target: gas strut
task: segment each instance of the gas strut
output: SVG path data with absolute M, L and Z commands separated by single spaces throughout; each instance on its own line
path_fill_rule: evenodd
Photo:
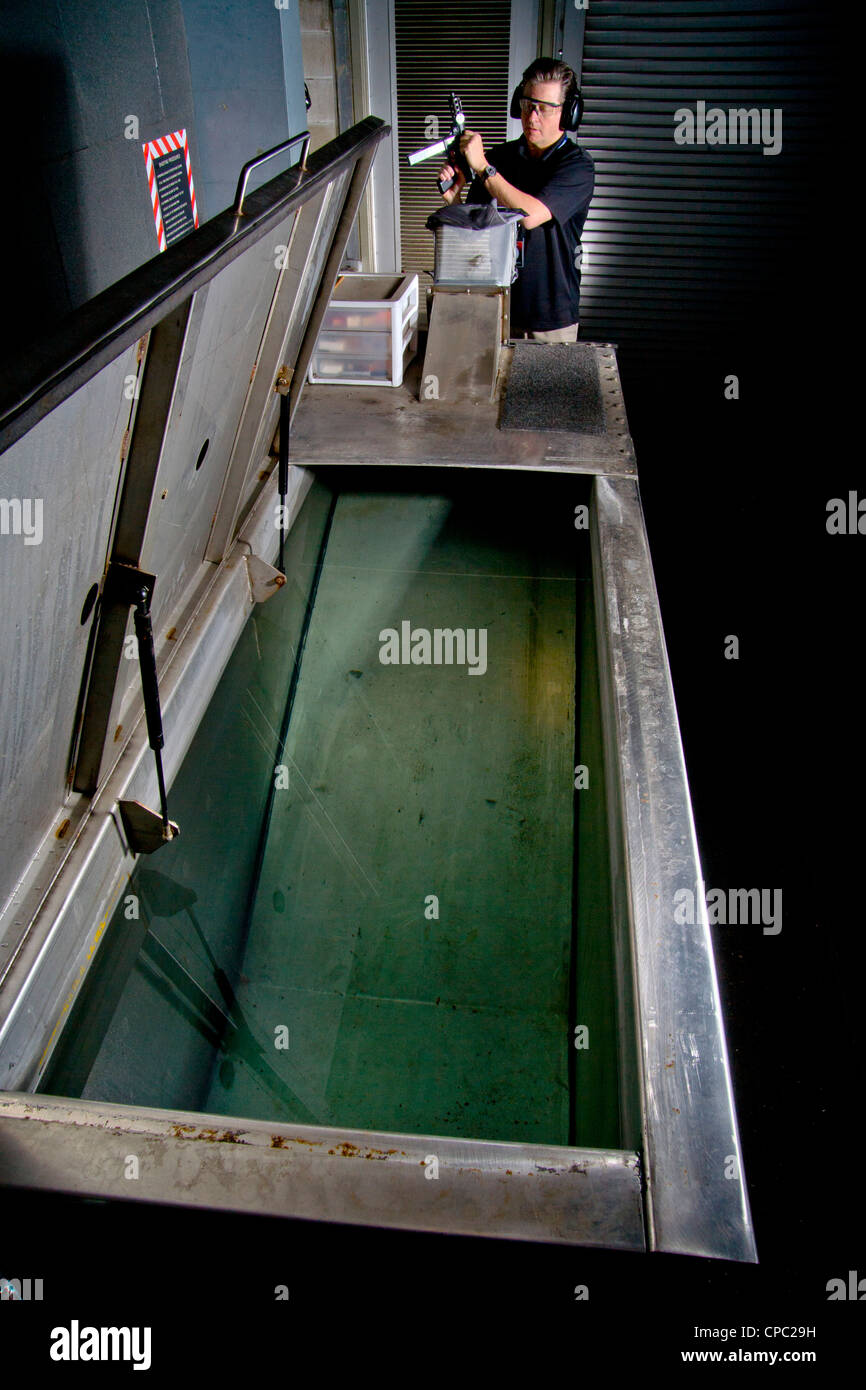
M 278 473 L 278 487 L 280 498 L 280 508 L 279 555 L 278 568 L 285 575 L 284 554 L 285 524 L 285 510 L 288 487 L 288 466 L 290 415 L 290 401 L 287 393 L 280 393 L 280 414 L 279 431 L 280 435 Z
M 128 596 L 135 606 L 134 619 L 148 738 L 155 757 L 160 805 L 160 815 L 137 802 L 122 801 L 118 803 L 129 845 L 135 853 L 151 853 L 179 834 L 178 826 L 169 819 L 161 751 L 164 743 L 150 606 L 155 577 L 140 570 L 129 576 L 134 581 Z
M 172 840 L 173 834 L 168 816 L 167 801 L 161 752 L 164 743 L 150 608 L 150 592 L 144 584 L 136 595 L 136 608 L 134 616 L 149 744 L 155 755 L 164 840 Z
M 275 389 L 280 395 L 279 422 L 278 489 L 280 500 L 279 525 L 279 550 L 278 569 L 285 576 L 284 553 L 286 497 L 288 490 L 289 456 L 289 437 L 291 418 L 289 394 L 292 372 L 283 365 L 277 378 Z

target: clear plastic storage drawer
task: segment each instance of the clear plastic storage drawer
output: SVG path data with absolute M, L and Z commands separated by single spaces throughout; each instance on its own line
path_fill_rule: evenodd
M 418 276 L 346 274 L 338 280 L 323 319 L 323 323 L 310 364 L 308 380 L 315 383 L 364 384 L 371 381 L 394 386 L 401 385 L 405 367 L 414 355 L 417 343 L 418 297 Z

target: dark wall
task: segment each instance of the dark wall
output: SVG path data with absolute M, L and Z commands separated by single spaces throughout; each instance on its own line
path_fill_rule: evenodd
M 585 259 L 581 295 L 581 337 L 617 342 L 621 370 L 634 381 L 659 376 L 669 382 L 681 371 L 684 359 L 730 358 L 728 347 L 802 329 L 811 308 L 822 193 L 827 186 L 828 158 L 837 139 L 826 123 L 834 104 L 828 49 L 835 34 L 821 8 L 802 0 L 767 5 L 740 0 L 668 0 L 657 6 L 634 0 L 594 0 L 586 11 L 581 81 L 586 106 L 578 140 L 596 161 L 596 188 L 583 236 Z M 755 111 L 747 131 L 729 112 Z M 756 140 L 758 116 L 766 125 Z
M 840 331 L 856 269 L 848 195 L 853 93 L 837 49 L 846 38 L 821 9 L 796 0 L 764 5 L 743 0 L 668 0 L 653 6 L 632 0 L 594 0 L 588 9 L 582 81 L 588 111 L 579 138 L 596 160 L 597 186 L 588 228 L 591 253 L 581 296 L 581 337 L 616 341 L 707 888 L 759 886 L 783 891 L 783 927 L 776 936 L 750 925 L 718 925 L 713 935 L 744 1159 L 761 1265 L 757 1279 L 726 1288 L 732 1310 L 742 1288 L 756 1316 L 799 1297 L 820 1317 L 827 1279 L 856 1265 L 857 1234 L 846 1185 L 824 1182 L 817 1203 L 804 1196 L 803 1167 L 779 1161 L 779 1135 L 793 1135 L 800 1152 L 836 1153 L 846 1142 L 856 1081 L 855 991 L 862 976 L 862 934 L 848 928 L 859 893 L 851 887 L 862 823 L 846 806 L 863 764 L 853 624 L 861 606 L 864 536 L 827 533 L 827 503 L 863 486 L 859 452 L 851 443 L 856 357 Z M 781 108 L 783 140 L 777 155 L 744 146 L 674 143 L 674 111 L 700 100 L 713 107 Z M 693 1321 L 723 1320 L 724 1292 L 719 1285 Z M 801 1046 L 789 1043 L 794 1018 L 805 1028 Z M 725 657 L 730 634 L 740 641 L 737 660 Z M 701 1297 L 684 1273 L 685 1297 Z
M 8 206 L 1 233 L 5 275 L 3 356 L 37 339 L 63 316 L 159 252 L 142 148 L 145 141 L 186 128 L 200 222 L 231 204 L 241 164 L 284 138 L 305 126 L 297 0 L 278 10 L 275 5 L 197 0 L 4 0 L 0 17 L 0 128 L 4 131 Z M 266 166 L 259 183 L 286 167 L 286 160 Z
M 18 185 L 17 216 L 4 219 L 3 241 L 9 296 L 5 317 L 10 349 L 38 337 L 59 318 L 157 253 L 158 248 L 142 150 L 142 142 L 183 127 L 187 128 L 194 174 L 199 161 L 183 17 L 179 0 L 125 0 L 119 4 L 77 0 L 49 0 L 37 6 L 24 0 L 8 0 L 0 14 L 0 106 L 3 130 L 16 133 L 7 157 Z
M 285 0 L 284 8 L 241 0 L 182 0 L 200 153 L 201 215 L 207 218 L 233 204 L 239 171 L 245 162 L 306 127 L 298 0 Z M 252 189 L 287 167 L 289 160 L 277 158 L 252 175 L 248 186 Z

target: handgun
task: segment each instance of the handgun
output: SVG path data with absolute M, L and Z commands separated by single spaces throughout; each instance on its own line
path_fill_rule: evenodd
M 465 128 L 465 118 L 460 99 L 453 91 L 450 95 L 450 104 L 452 125 L 449 133 L 445 138 L 412 153 L 407 156 L 409 166 L 412 167 L 436 155 L 447 155 L 450 162 L 461 170 L 468 181 L 473 177 L 472 172 L 460 151 L 460 140 Z M 455 183 L 455 178 L 445 180 L 437 179 L 437 183 L 440 193 L 444 193 Z

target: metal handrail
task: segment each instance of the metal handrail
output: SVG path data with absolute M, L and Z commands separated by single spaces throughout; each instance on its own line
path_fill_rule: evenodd
M 306 171 L 306 162 L 311 136 L 309 131 L 304 131 L 278 144 L 267 151 L 246 163 L 242 168 L 238 182 L 234 209 L 235 215 L 239 216 L 243 215 L 243 201 L 249 176 L 254 168 L 289 148 L 300 140 L 304 141 L 303 147 L 298 166 L 302 171 Z

